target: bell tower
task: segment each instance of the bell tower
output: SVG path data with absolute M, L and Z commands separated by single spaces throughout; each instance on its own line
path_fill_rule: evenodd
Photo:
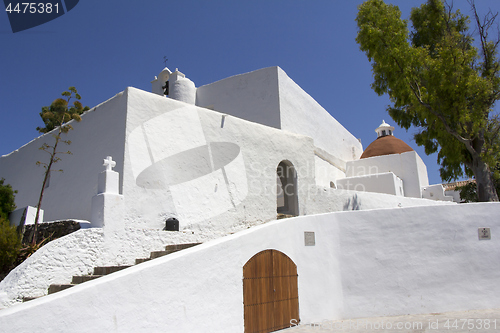
M 394 127 L 386 123 L 384 119 L 382 123 L 377 129 L 375 129 L 376 134 L 377 132 L 377 138 L 381 137 L 388 136 L 388 135 L 393 136 Z
M 166 66 L 160 73 L 157 78 L 156 75 L 153 81 L 151 81 L 152 87 L 152 92 L 162 96 L 170 94 L 169 93 L 168 89 L 169 83 L 168 84 L 169 78 L 172 73 Z
M 165 95 L 170 98 L 191 104 L 195 104 L 196 100 L 196 89 L 195 84 L 177 69 L 172 73 L 166 66 L 161 73 L 152 81 L 152 92 L 161 95 Z

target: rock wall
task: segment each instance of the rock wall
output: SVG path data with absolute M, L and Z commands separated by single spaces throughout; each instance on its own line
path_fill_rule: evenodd
M 43 239 L 49 238 L 49 241 L 62 237 L 78 230 L 81 228 L 80 222 L 73 220 L 68 220 L 64 221 L 59 221 L 48 223 L 42 223 L 38 224 L 37 231 L 37 240 L 39 241 Z M 29 243 L 32 240 L 35 227 L 32 225 L 25 225 L 24 227 L 23 238 L 22 242 L 25 244 Z

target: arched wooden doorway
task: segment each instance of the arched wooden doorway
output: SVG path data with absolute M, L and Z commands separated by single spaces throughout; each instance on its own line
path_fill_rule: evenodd
M 243 267 L 244 317 L 245 333 L 265 333 L 287 328 L 291 326 L 291 319 L 295 323 L 299 323 L 298 282 L 297 267 L 293 261 L 282 252 L 275 250 L 265 250 L 253 256 Z
M 282 214 L 295 216 L 299 215 L 298 207 L 297 184 L 297 174 L 295 169 L 292 163 L 285 160 L 280 162 L 277 168 L 277 213 Z

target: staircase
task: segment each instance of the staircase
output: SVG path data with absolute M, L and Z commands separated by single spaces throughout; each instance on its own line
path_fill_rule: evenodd
M 78 284 L 86 282 L 103 276 L 109 274 L 113 273 L 126 268 L 131 267 L 130 265 L 126 265 L 122 266 L 113 266 L 95 267 L 92 275 L 73 276 L 71 284 L 53 284 L 49 286 L 48 290 L 48 294 L 55 293 L 62 290 L 70 288 Z M 201 244 L 202 243 L 188 243 L 184 244 L 167 245 L 163 251 L 152 251 L 149 258 L 141 258 L 135 260 L 135 264 L 139 264 L 143 262 L 158 258 L 178 251 Z M 29 301 L 38 297 L 24 297 L 22 301 Z
M 139 264 L 140 263 L 167 255 L 187 248 L 201 244 L 202 243 L 188 243 L 184 244 L 180 244 L 168 245 L 166 246 L 164 251 L 152 251 L 149 258 L 145 258 L 137 259 L 135 260 L 135 264 Z

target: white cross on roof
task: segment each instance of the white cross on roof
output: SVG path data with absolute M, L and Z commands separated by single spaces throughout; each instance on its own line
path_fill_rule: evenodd
M 106 166 L 106 171 L 112 171 L 112 168 L 116 166 L 116 162 L 112 160 L 112 157 L 108 155 L 106 159 L 104 159 L 104 164 L 102 165 Z

